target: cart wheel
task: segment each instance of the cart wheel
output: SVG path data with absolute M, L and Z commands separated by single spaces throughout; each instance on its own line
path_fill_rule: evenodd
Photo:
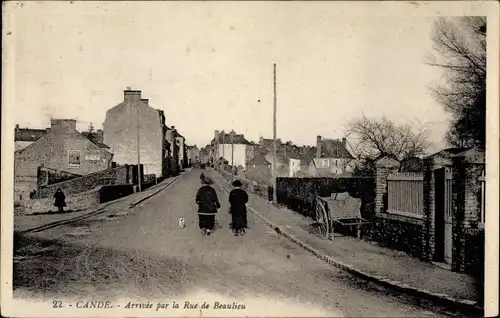
M 329 221 L 328 217 L 326 213 L 326 209 L 324 208 L 322 204 L 318 204 L 316 208 L 316 211 L 317 221 L 319 225 L 319 230 L 321 235 L 326 238 L 329 238 Z

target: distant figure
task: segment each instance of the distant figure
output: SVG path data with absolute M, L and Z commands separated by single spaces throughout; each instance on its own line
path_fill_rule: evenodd
M 198 211 L 199 221 L 199 227 L 202 231 L 202 235 L 210 235 L 214 228 L 215 222 L 215 215 L 217 211 L 221 206 L 218 199 L 216 192 L 214 188 L 210 186 L 214 182 L 208 177 L 204 176 L 202 181 L 203 185 L 199 189 L 196 195 L 196 202 L 199 207 Z
M 230 208 L 230 212 L 232 219 L 231 227 L 235 236 L 245 233 L 245 228 L 247 228 L 247 214 L 246 205 L 248 201 L 248 195 L 245 190 L 241 189 L 242 183 L 238 179 L 231 184 L 236 188 L 231 191 L 229 196 Z
M 202 172 L 200 176 L 200 179 L 202 183 L 203 183 L 205 176 L 203 172 Z
M 64 208 L 66 205 L 65 198 L 66 198 L 64 194 L 60 188 L 59 187 L 54 195 L 55 201 L 54 206 L 58 207 L 58 211 L 61 212 L 63 212 Z

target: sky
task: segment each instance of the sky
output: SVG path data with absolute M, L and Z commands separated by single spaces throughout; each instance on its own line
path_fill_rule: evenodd
M 132 2 L 76 3 L 62 2 L 30 2 L 10 7 L 9 41 L 14 44 L 9 61 L 14 64 L 11 106 L 17 124 L 23 127 L 44 128 L 49 126 L 50 118 L 74 118 L 78 120 L 78 130 L 86 130 L 91 121 L 96 128 L 101 128 L 107 110 L 123 101 L 123 90 L 127 88 L 142 90 L 143 98 L 149 98 L 151 106 L 164 110 L 167 125 L 176 127 L 189 143 L 204 147 L 214 135 L 214 130 L 234 130 L 257 142 L 260 136 L 273 138 L 273 63 L 277 63 L 277 123 L 278 137 L 299 144 L 314 144 L 318 134 L 326 138 L 343 138 L 346 123 L 360 116 L 385 116 L 399 123 L 411 122 L 429 129 L 434 151 L 442 148 L 449 117 L 429 93 L 429 85 L 441 82 L 441 71 L 423 64 L 424 57 L 432 51 L 431 34 L 434 18 L 415 15 L 359 15 L 339 9 L 335 2 L 300 3 L 296 2 L 246 3 L 157 2 L 147 3 Z

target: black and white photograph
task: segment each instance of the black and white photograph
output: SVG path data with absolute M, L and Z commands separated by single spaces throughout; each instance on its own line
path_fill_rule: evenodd
M 495 1 L 392 2 L 382 1 L 7 1 L 3 2 L 2 55 L 2 112 L 1 315 L 7 317 L 497 317 L 498 313 L 499 4 Z

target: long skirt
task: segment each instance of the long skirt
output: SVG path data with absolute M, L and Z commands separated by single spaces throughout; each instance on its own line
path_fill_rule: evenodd
M 203 215 L 199 214 L 199 228 L 201 229 L 205 229 L 212 230 L 214 229 L 215 221 L 215 214 L 213 215 Z
M 232 221 L 231 228 L 234 230 L 239 230 L 247 228 L 247 217 L 246 213 L 232 213 Z

